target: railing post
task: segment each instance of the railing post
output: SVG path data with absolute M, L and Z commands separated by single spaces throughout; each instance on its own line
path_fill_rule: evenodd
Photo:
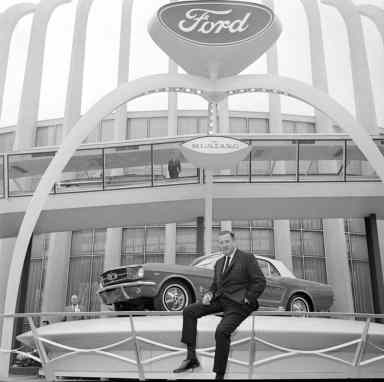
M 369 328 L 370 322 L 370 317 L 368 317 L 365 324 L 361 337 L 360 341 L 357 347 L 353 363 L 354 368 L 355 367 L 359 367 L 365 351 L 368 335 Z
M 347 141 L 345 138 L 344 142 L 343 157 L 343 170 L 344 168 L 343 181 L 346 182 L 347 180 Z
M 252 379 L 253 373 L 253 365 L 255 358 L 256 347 L 255 330 L 255 317 L 256 316 L 252 315 L 252 325 L 250 342 L 249 351 L 249 358 L 248 375 L 248 379 Z
M 55 379 L 54 374 L 48 369 L 47 364 L 49 363 L 49 359 L 43 344 L 39 337 L 38 333 L 37 333 L 35 324 L 34 323 L 33 318 L 29 316 L 30 317 L 27 317 L 32 333 L 35 344 L 39 354 L 42 365 L 43 371 L 44 371 L 44 375 L 47 381 L 54 381 Z
M 140 354 L 140 350 L 137 342 L 136 333 L 135 329 L 132 315 L 131 314 L 129 315 L 131 328 L 133 341 L 137 367 L 140 381 L 141 380 L 145 380 L 145 378 L 143 366 L 141 362 Z
M 299 182 L 300 180 L 300 144 L 298 139 L 296 142 L 296 182 Z

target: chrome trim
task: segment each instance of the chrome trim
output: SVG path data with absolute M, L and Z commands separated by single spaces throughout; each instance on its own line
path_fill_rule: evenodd
M 156 283 L 151 281 L 135 281 L 133 282 L 129 282 L 111 285 L 109 286 L 107 286 L 97 291 L 96 293 L 100 294 L 102 292 L 107 291 L 113 289 L 119 288 L 127 286 L 133 287 L 138 286 L 148 286 L 156 285 Z

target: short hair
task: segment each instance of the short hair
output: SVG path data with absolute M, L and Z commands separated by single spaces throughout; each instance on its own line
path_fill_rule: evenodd
M 230 235 L 232 239 L 235 239 L 235 234 L 231 231 L 227 230 L 223 230 L 219 232 L 218 236 L 222 236 L 228 234 Z

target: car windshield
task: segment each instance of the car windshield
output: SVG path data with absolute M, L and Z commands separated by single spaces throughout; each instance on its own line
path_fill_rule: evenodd
M 214 255 L 212 256 L 206 257 L 191 264 L 193 266 L 201 268 L 210 269 L 214 269 L 215 264 L 217 260 L 222 256 L 220 255 Z

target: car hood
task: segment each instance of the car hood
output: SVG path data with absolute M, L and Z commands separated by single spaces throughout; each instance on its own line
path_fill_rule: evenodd
M 314 281 L 307 280 L 299 278 L 298 278 L 281 277 L 280 279 L 285 283 L 295 285 L 302 285 L 307 287 L 318 288 L 323 288 L 332 290 L 332 288 L 330 285 Z
M 195 269 L 199 269 L 198 268 L 188 265 L 167 264 L 161 263 L 145 263 L 147 264 L 143 264 L 144 271 L 156 271 L 178 273 L 189 273 Z

